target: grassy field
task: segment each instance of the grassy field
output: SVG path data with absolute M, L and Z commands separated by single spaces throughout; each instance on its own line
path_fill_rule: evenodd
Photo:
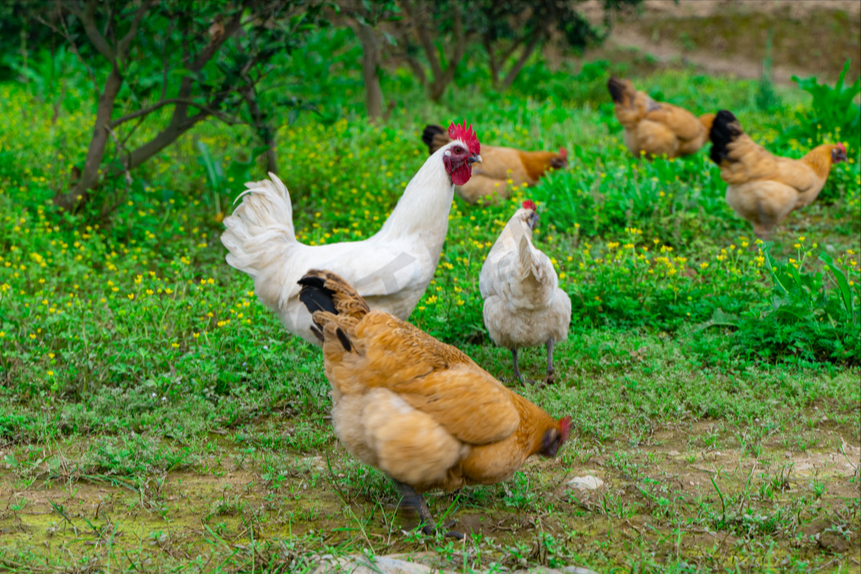
M 320 351 L 289 335 L 254 297 L 252 280 L 225 265 L 220 222 L 244 183 L 239 177 L 208 180 L 203 163 L 221 162 L 227 173 L 263 178 L 263 169 L 249 158 L 253 136 L 242 128 L 206 123 L 135 173 L 135 182 L 101 190 L 119 208 L 109 217 L 57 213 L 49 199 L 66 185 L 70 166 L 82 157 L 91 132 L 91 102 L 85 78 L 69 82 L 64 92 L 0 83 L 0 371 L 0 569 L 14 571 L 308 571 L 323 554 L 408 553 L 457 570 L 579 565 L 601 572 L 859 572 L 861 436 L 859 238 L 861 234 L 861 180 L 858 143 L 849 141 L 849 162 L 836 166 L 818 202 L 788 218 L 769 245 L 760 246 L 723 200 L 724 185 L 705 151 L 685 160 L 638 161 L 627 154 L 604 87 L 609 73 L 632 73 L 632 68 L 599 62 L 551 71 L 538 60 L 526 68 L 509 93 L 494 94 L 481 67 L 464 68 L 442 105 L 429 104 L 406 71 L 389 73 L 382 88 L 396 106 L 389 122 L 370 125 L 361 113 L 361 78 L 353 68 L 357 47 L 339 40 L 335 32 L 307 48 L 303 96 L 321 101 L 320 114 L 305 114 L 278 130 L 280 174 L 291 190 L 297 235 L 310 244 L 365 238 L 377 230 L 426 156 L 419 135 L 424 125 L 468 117 L 483 143 L 571 150 L 570 167 L 497 207 L 453 203 L 448 236 L 437 275 L 410 321 L 464 351 L 497 377 L 513 385 L 509 353 L 492 345 L 483 326 L 477 274 L 495 237 L 520 200 L 536 199 L 543 219 L 536 244 L 552 257 L 574 305 L 570 338 L 556 348 L 557 384 L 515 388 L 556 416 L 572 415 L 574 436 L 556 460 L 533 460 L 504 484 L 429 496 L 432 513 L 451 516 L 468 536 L 462 542 L 418 536 L 411 518 L 394 513 L 397 495 L 383 475 L 352 460 L 333 436 Z M 810 99 L 802 91 L 776 88 L 777 105 L 766 111 L 757 106 L 758 84 L 700 76 L 682 69 L 635 78 L 652 95 L 700 113 L 730 108 L 759 142 L 796 158 L 814 143 L 786 132 L 809 119 Z M 523 374 L 537 378 L 544 372 L 542 350 L 521 353 Z M 601 477 L 605 487 L 588 493 L 565 486 L 573 477 Z M 311 57 L 328 41 L 340 45 L 327 67 Z M 140 127 L 141 138 L 159 127 L 153 122 Z

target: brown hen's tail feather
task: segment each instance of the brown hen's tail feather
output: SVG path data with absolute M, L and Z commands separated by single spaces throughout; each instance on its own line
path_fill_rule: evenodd
M 730 151 L 727 146 L 733 142 L 736 138 L 744 133 L 737 118 L 730 112 L 726 110 L 722 110 L 717 113 L 710 128 L 709 138 L 713 144 L 709 155 L 712 161 L 719 165 L 725 160 L 734 162 L 735 158 L 730 157 Z
M 710 131 L 714 121 L 716 114 L 710 113 L 699 115 L 698 119 L 703 126 L 704 126 L 706 130 Z
M 444 129 L 438 125 L 427 125 L 424 129 L 422 136 L 423 143 L 428 146 L 429 154 L 432 155 L 441 147 L 449 143 L 450 139 Z
M 351 350 L 352 346 L 347 335 L 340 327 L 354 327 L 370 310 L 368 305 L 352 286 L 339 276 L 331 272 L 322 270 L 310 270 L 297 282 L 303 286 L 298 297 L 312 315 L 313 321 L 312 331 L 321 341 L 325 341 L 325 334 L 331 331 L 324 324 L 327 319 L 333 319 L 340 325 L 333 332 L 347 351 Z

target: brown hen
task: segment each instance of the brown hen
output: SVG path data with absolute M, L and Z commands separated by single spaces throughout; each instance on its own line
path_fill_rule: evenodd
M 709 156 L 720 168 L 721 179 L 727 183 L 726 200 L 736 213 L 753 225 L 754 232 L 760 239 L 768 240 L 774 227 L 781 222 L 793 211 L 806 206 L 814 201 L 824 186 L 833 163 L 847 160 L 845 147 L 841 144 L 823 144 L 816 147 L 798 160 L 774 155 L 752 140 L 742 129 L 736 117 L 729 111 L 723 110 L 718 112 L 710 132 L 713 145 Z
M 455 192 L 466 201 L 473 204 L 483 197 L 491 201 L 497 198 L 505 199 L 509 198 L 511 186 L 519 186 L 525 183 L 531 187 L 537 185 L 539 179 L 552 169 L 562 169 L 568 166 L 567 152 L 563 147 L 559 152 L 541 151 L 524 151 L 519 149 L 482 144 L 481 150 L 482 164 L 473 167 L 472 177 L 465 184 L 456 186 Z M 422 135 L 422 140 L 426 144 L 431 155 L 441 147 L 447 145 L 450 139 L 441 126 L 427 124 Z
M 657 102 L 643 92 L 637 91 L 630 80 L 612 77 L 607 84 L 614 103 L 615 115 L 624 128 L 624 142 L 629 151 L 638 157 L 642 154 L 653 156 L 679 157 L 696 153 L 708 140 L 709 130 L 715 114 L 704 114 L 698 118 L 685 109 L 670 104 Z
M 466 485 L 497 483 L 512 475 L 533 453 L 553 457 L 570 434 L 570 417 L 557 420 L 526 399 L 509 390 L 458 349 L 442 343 L 417 328 L 383 311 L 373 311 L 347 282 L 331 272 L 311 270 L 299 282 L 302 286 L 300 299 L 312 314 L 315 332 L 323 343 L 325 374 L 331 385 L 332 415 L 335 433 L 348 451 L 359 460 L 391 476 L 402 496 L 402 505 L 417 511 L 427 534 L 436 529 L 421 493 L 431 489 L 453 490 Z

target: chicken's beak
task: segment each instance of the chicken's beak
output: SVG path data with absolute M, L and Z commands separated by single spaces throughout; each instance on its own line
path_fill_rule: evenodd
M 531 230 L 535 231 L 534 230 L 537 225 L 539 221 L 539 216 L 536 212 L 532 212 L 534 213 L 529 217 L 528 225 L 529 224 Z
M 467 162 L 471 165 L 475 163 L 482 163 L 482 159 L 480 155 L 478 154 L 473 154 L 468 158 Z

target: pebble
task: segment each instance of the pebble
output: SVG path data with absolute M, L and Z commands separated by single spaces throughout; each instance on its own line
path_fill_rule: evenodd
M 345 572 L 353 574 L 454 574 L 449 571 L 432 568 L 423 564 L 412 562 L 389 556 L 381 556 L 373 558 L 362 556 L 347 556 L 335 559 L 332 555 L 321 556 L 322 562 L 313 572 L 313 574 L 333 574 Z M 513 574 L 598 574 L 594 571 L 580 566 L 570 566 L 559 569 L 553 569 L 539 566 L 525 570 L 518 570 Z
M 596 490 L 602 487 L 604 483 L 602 479 L 589 475 L 591 476 L 576 477 L 567 483 L 568 486 L 580 490 Z
M 372 560 L 363 556 L 349 556 L 324 562 L 313 571 L 314 574 L 334 574 L 344 572 L 352 574 L 431 574 L 437 571 L 425 565 L 394 558 L 384 557 L 376 557 Z

